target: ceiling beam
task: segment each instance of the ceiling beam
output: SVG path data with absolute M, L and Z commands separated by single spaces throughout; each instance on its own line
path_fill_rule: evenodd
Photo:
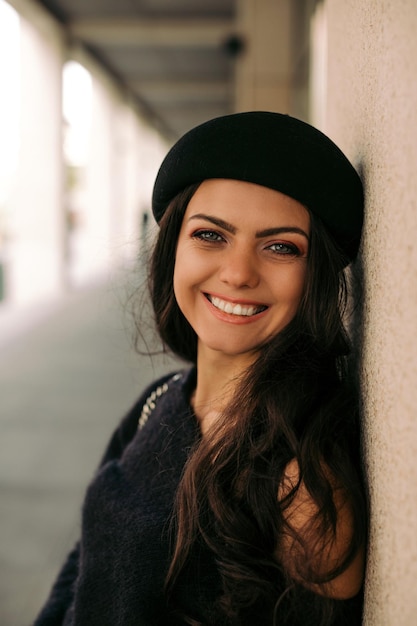
M 235 22 L 230 19 L 162 19 L 134 19 L 126 20 L 110 18 L 106 19 L 94 19 L 84 18 L 73 20 L 70 24 L 69 29 L 74 38 L 85 41 L 91 44 L 131 46 L 191 47 L 191 46 L 208 47 L 217 46 L 228 38 L 235 30 Z
M 190 82 L 166 80 L 157 81 L 149 80 L 129 80 L 128 82 L 131 89 L 139 93 L 143 93 L 148 98 L 155 100 L 163 100 L 170 97 L 177 99 L 196 101 L 197 100 L 204 100 L 209 101 L 230 98 L 232 93 L 232 86 L 229 80 L 219 81 L 198 81 Z

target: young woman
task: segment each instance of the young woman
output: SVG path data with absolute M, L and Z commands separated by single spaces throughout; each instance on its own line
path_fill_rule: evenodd
M 157 381 L 143 395 L 118 427 L 85 497 L 81 538 L 65 565 L 35 626 L 146 626 L 205 625 L 355 626 L 360 624 L 366 529 L 366 506 L 361 474 L 358 399 L 348 365 L 349 342 L 342 320 L 348 294 L 343 271 L 356 255 L 361 235 L 363 200 L 361 181 L 352 166 L 331 140 L 306 123 L 277 113 L 251 112 L 216 118 L 188 132 L 169 152 L 160 169 L 153 193 L 153 211 L 160 228 L 151 263 L 150 286 L 156 324 L 164 345 L 192 366 Z

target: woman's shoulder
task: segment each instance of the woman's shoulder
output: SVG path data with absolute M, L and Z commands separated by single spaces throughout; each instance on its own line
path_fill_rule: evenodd
M 183 380 L 186 375 L 186 371 L 178 371 L 176 372 L 172 372 L 160 378 L 147 388 L 136 403 L 133 409 L 134 419 L 137 417 L 136 427 L 140 430 L 144 427 L 153 411 L 156 407 L 159 399 L 172 389 L 173 384 Z
M 347 558 L 354 540 L 356 530 L 351 498 L 347 490 L 339 483 L 329 467 L 325 463 L 321 463 L 322 472 L 327 478 L 336 515 L 335 524 L 323 534 L 320 523 L 321 510 L 316 500 L 308 488 L 301 473 L 298 461 L 294 458 L 286 464 L 279 490 L 278 497 L 281 502 L 288 500 L 283 509 L 283 517 L 285 521 L 285 529 L 280 546 L 280 557 L 287 567 L 293 578 L 316 593 L 334 599 L 349 599 L 357 595 L 362 586 L 364 574 L 364 544 L 360 544 L 350 558 Z M 308 578 L 303 581 L 303 576 L 300 572 L 306 562 L 310 564 L 308 570 L 317 580 L 324 579 L 321 583 L 306 582 Z M 339 569 L 339 573 L 327 580 L 328 574 Z M 298 568 L 296 564 L 302 562 L 303 566 Z
M 138 430 L 142 428 L 148 420 L 158 401 L 162 396 L 179 387 L 186 383 L 190 377 L 192 372 L 189 370 L 177 370 L 163 375 L 147 385 L 141 394 L 130 409 L 121 420 L 112 435 L 101 461 L 100 466 L 111 460 L 120 458 L 123 451 L 133 438 Z

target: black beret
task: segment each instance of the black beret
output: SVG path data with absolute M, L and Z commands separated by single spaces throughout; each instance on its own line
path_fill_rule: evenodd
M 355 257 L 359 246 L 363 219 L 363 193 L 362 184 L 357 172 L 336 144 L 320 131 L 308 124 L 290 116 L 277 113 L 256 111 L 234 114 L 213 119 L 190 130 L 171 148 L 160 167 L 153 190 L 152 207 L 155 219 L 159 222 L 171 200 L 187 186 L 207 179 L 220 178 L 233 179 L 256 183 L 281 192 L 297 200 L 321 218 L 343 252 L 351 259 Z

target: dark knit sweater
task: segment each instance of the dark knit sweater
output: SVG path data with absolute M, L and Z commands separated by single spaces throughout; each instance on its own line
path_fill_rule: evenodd
M 138 430 L 138 423 L 145 402 L 151 391 L 149 387 L 122 422 L 112 437 L 99 469 L 87 491 L 83 509 L 81 541 L 70 554 L 41 613 L 33 626 L 179 626 L 184 622 L 175 617 L 166 605 L 163 590 L 172 544 L 169 525 L 175 494 L 185 463 L 194 444 L 198 441 L 200 433 L 188 400 L 195 381 L 195 374 L 192 370 L 175 377 L 165 377 L 153 385 L 152 389 L 168 381 L 168 390 L 157 398 L 148 419 Z M 205 548 L 195 549 L 189 567 L 183 574 L 178 587 L 178 596 L 187 613 L 207 624 L 221 624 L 212 614 L 220 583 L 214 560 Z M 361 623 L 351 618 L 344 623 L 354 626 Z

